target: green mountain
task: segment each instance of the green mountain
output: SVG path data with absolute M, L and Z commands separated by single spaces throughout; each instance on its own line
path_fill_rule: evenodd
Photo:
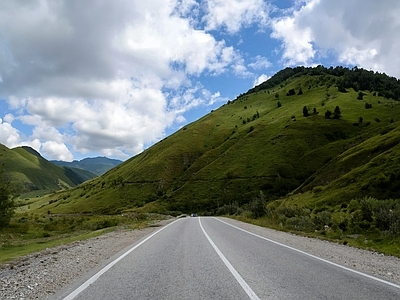
M 247 207 L 260 193 L 269 201 L 285 198 L 299 205 L 313 206 L 340 205 L 365 196 L 371 196 L 379 199 L 400 198 L 400 101 L 400 81 L 387 75 L 361 69 L 329 68 L 319 66 L 315 68 L 288 68 L 279 72 L 267 81 L 232 100 L 200 119 L 184 127 L 140 154 L 117 166 L 104 175 L 58 196 L 63 201 L 54 201 L 42 209 L 50 209 L 53 213 L 80 212 L 115 213 L 144 206 L 154 210 L 208 213 L 215 213 L 223 206 Z
M 85 181 L 96 177 L 96 175 L 87 171 L 73 168 L 59 167 L 43 158 L 38 152 L 31 148 L 26 146 L 10 149 L 0 143 L 0 162 L 4 167 L 6 173 L 9 177 L 17 193 L 22 194 L 34 191 L 38 191 L 49 192 L 73 187 Z
M 96 157 L 92 158 L 86 158 L 79 161 L 75 160 L 71 162 L 59 161 L 55 160 L 51 162 L 59 166 L 63 166 L 72 168 L 76 168 L 88 171 L 95 174 L 99 176 L 102 175 L 111 169 L 117 166 L 123 162 L 120 160 L 112 159 L 105 157 Z

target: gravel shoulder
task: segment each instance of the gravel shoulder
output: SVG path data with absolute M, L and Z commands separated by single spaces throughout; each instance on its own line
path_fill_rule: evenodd
M 0 264 L 0 299 L 49 299 L 57 293 L 91 270 L 102 265 L 106 261 L 125 248 L 160 228 L 161 227 L 154 226 L 139 230 L 125 230 L 121 229 L 98 237 L 52 248 L 34 254 L 28 255 L 6 263 Z M 223 218 L 224 221 L 275 241 L 330 261 L 362 272 L 400 285 L 400 259 L 392 256 L 387 256 L 374 252 L 354 248 L 340 244 L 295 235 L 240 222 L 232 219 Z M 173 220 L 166 220 L 156 224 L 162 226 Z

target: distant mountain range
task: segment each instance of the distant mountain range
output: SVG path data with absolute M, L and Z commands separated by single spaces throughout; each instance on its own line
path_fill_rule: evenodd
M 46 193 L 63 189 L 74 187 L 86 181 L 101 175 L 123 162 L 121 161 L 104 157 L 86 158 L 80 161 L 67 162 L 61 161 L 49 161 L 44 158 L 35 150 L 27 146 L 17 147 L 12 149 L 0 144 L 0 165 L 4 166 L 5 172 L 17 193 L 18 194 L 24 194 L 32 192 Z
M 38 191 L 49 192 L 76 186 L 90 179 L 97 177 L 97 175 L 87 170 L 71 167 L 58 166 L 44 159 L 38 152 L 31 148 L 26 146 L 10 149 L 0 143 L 0 163 L 4 168 L 6 174 L 10 180 L 14 188 L 18 194 L 22 194 L 34 191 Z
M 95 174 L 99 176 L 103 174 L 122 163 L 121 160 L 112 159 L 105 157 L 95 157 L 93 158 L 86 158 L 79 161 L 75 160 L 71 162 L 52 160 L 51 162 L 59 166 L 69 167 L 72 168 L 76 168 L 88 171 Z

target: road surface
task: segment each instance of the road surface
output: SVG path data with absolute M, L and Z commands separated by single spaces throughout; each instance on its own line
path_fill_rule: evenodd
M 270 240 L 232 225 L 222 219 L 207 217 L 180 218 L 144 239 L 132 245 L 130 249 L 96 273 L 85 276 L 60 294 L 57 299 L 206 299 L 389 299 L 400 299 L 400 286 L 335 264 L 306 253 Z

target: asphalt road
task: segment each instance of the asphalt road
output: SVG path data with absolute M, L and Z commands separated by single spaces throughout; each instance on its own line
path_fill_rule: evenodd
M 60 299 L 209 299 L 400 299 L 400 287 L 355 271 L 347 269 L 284 245 L 277 243 L 230 225 L 224 221 L 216 218 L 195 217 L 179 219 L 133 245 L 128 251 L 95 274 L 91 274 L 64 292 Z

